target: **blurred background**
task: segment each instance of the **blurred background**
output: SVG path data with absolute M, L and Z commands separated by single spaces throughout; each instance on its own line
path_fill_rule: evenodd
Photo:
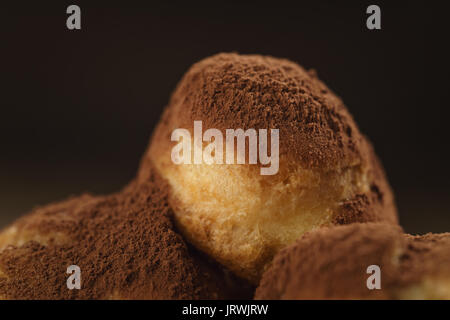
M 192 3 L 157 5 L 140 4 L 75 1 L 0 4 L 1 19 L 0 80 L 0 229 L 34 207 L 85 192 L 104 194 L 116 191 L 133 178 L 152 131 L 176 83 L 192 63 L 218 52 L 258 53 L 288 58 L 308 68 L 316 69 L 320 78 L 344 100 L 363 132 L 370 137 L 384 165 L 396 195 L 401 221 L 406 231 L 414 233 L 450 231 L 449 164 L 447 134 L 448 120 L 442 113 L 448 105 L 447 77 L 442 67 L 447 58 L 443 48 L 447 39 L 438 28 L 446 22 L 435 17 L 441 9 L 430 2 L 304 1 L 296 1 L 295 5 L 277 2 L 266 5 L 259 2 L 212 2 L 196 5 Z M 72 32 L 66 28 L 66 7 L 74 3 L 81 7 L 82 30 Z M 366 28 L 366 9 L 369 4 L 379 4 L 382 14 L 382 30 L 371 31 Z

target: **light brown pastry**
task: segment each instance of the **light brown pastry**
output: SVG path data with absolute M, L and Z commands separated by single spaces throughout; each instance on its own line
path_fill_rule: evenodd
M 368 223 L 325 228 L 307 233 L 294 244 L 280 251 L 275 257 L 270 267 L 264 274 L 255 295 L 255 299 L 450 299 L 450 233 L 415 236 L 404 234 L 399 227 L 378 223 Z M 375 288 L 374 269 L 367 268 L 374 265 L 380 268 L 380 289 Z
M 232 54 L 217 54 L 193 65 L 179 83 L 154 133 L 147 153 L 143 160 L 138 177 L 139 181 L 146 181 L 150 166 L 154 165 L 171 186 L 170 201 L 180 230 L 190 242 L 239 275 L 257 283 L 266 265 L 277 251 L 294 241 L 305 232 L 325 226 L 357 222 L 378 221 L 397 224 L 397 216 L 392 193 L 380 164 L 367 139 L 361 134 L 352 117 L 340 99 L 323 84 L 312 71 L 308 71 L 288 60 L 256 55 Z M 203 132 L 212 128 L 219 129 L 225 137 L 226 129 L 279 129 L 279 171 L 273 175 L 261 175 L 261 164 L 197 164 L 176 164 L 171 160 L 172 149 L 178 143 L 170 141 L 174 129 L 185 128 L 193 135 L 194 121 L 202 121 Z M 192 149 L 205 146 L 192 144 Z

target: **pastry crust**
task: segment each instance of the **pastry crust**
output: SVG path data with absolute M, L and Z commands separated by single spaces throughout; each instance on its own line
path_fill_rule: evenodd
M 185 237 L 197 247 L 239 275 L 257 283 L 265 267 L 276 252 L 306 232 L 323 226 L 356 222 L 379 221 L 397 224 L 397 215 L 392 193 L 381 166 L 368 141 L 360 132 L 342 101 L 325 86 L 312 71 L 308 71 L 288 60 L 256 55 L 240 55 L 232 53 L 216 55 L 201 61 L 190 68 L 178 85 L 153 135 L 150 146 L 139 171 L 139 181 L 146 181 L 148 168 L 154 165 L 171 187 L 170 199 L 178 226 Z M 194 121 L 202 121 L 204 130 L 215 128 L 223 132 L 227 129 L 279 129 L 279 172 L 274 175 L 260 175 L 260 165 L 173 164 L 170 153 L 176 143 L 170 140 L 174 129 L 183 128 L 193 134 Z

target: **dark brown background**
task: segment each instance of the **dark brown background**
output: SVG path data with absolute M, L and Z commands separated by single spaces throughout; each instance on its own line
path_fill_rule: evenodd
M 369 2 L 353 1 L 320 1 L 316 3 L 296 1 L 295 5 L 277 2 L 270 4 L 235 2 L 151 6 L 123 1 L 123 5 L 74 1 L 7 5 L 1 3 L 0 138 L 0 228 L 35 206 L 84 192 L 105 193 L 116 191 L 133 177 L 152 130 L 177 81 L 192 63 L 202 58 L 221 51 L 237 51 L 241 53 L 258 53 L 290 58 L 308 68 L 315 68 L 322 79 L 342 97 L 355 117 L 362 131 L 370 137 L 382 159 L 397 197 L 402 223 L 408 232 L 450 231 L 449 164 L 446 129 L 448 120 L 441 113 L 448 105 L 446 84 L 448 80 L 442 69 L 445 55 L 441 50 L 447 38 L 438 27 L 446 22 L 437 18 L 437 13 L 443 9 L 429 2 L 376 2 L 382 8 L 382 31 L 368 31 L 365 26 L 365 10 Z M 70 31 L 65 28 L 66 8 L 71 3 L 80 4 L 82 11 L 82 31 Z

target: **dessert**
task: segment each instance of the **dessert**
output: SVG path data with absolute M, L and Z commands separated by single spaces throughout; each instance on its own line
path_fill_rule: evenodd
M 372 223 L 323 228 L 306 234 L 295 243 L 280 251 L 274 259 L 270 267 L 264 274 L 255 295 L 255 299 L 450 299 L 450 233 L 415 236 L 404 234 L 400 227 L 379 223 Z M 380 289 L 369 290 L 367 283 L 369 276 L 367 268 L 373 265 L 380 267 Z
M 142 162 L 138 177 L 138 183 L 147 181 L 150 167 L 155 166 L 160 175 L 168 181 L 171 190 L 169 200 L 174 212 L 177 225 L 186 239 L 240 276 L 257 283 L 266 265 L 279 250 L 292 243 L 304 233 L 320 227 L 358 222 L 381 221 L 392 224 L 397 224 L 397 215 L 392 193 L 381 166 L 368 140 L 359 131 L 352 117 L 340 99 L 318 79 L 315 73 L 287 60 L 257 55 L 240 55 L 232 53 L 212 56 L 193 65 L 178 84 L 153 135 L 148 151 Z M 194 136 L 194 123 L 200 121 L 204 130 L 215 128 L 225 134 L 227 129 L 279 130 L 279 152 L 278 171 L 271 175 L 261 174 L 262 164 L 223 165 L 218 163 L 176 164 L 172 160 L 174 130 L 182 128 Z M 204 148 L 205 142 L 192 143 L 193 153 L 198 148 Z M 227 150 L 234 150 L 234 145 Z
M 193 65 L 180 81 L 154 132 L 136 178 L 120 192 L 105 196 L 84 195 L 36 209 L 0 233 L 0 299 L 237 299 L 254 297 L 259 299 L 450 299 L 450 234 L 406 235 L 399 226 L 393 196 L 382 167 L 369 141 L 359 130 L 343 102 L 318 79 L 315 73 L 287 60 L 257 55 L 240 55 L 232 53 L 212 56 Z M 66 268 L 72 265 L 80 266 L 82 289 L 68 290 Z M 380 267 L 381 288 L 368 288 L 369 268 Z M 240 130 L 244 138 L 233 137 Z
M 248 298 L 252 293 L 250 286 L 241 283 L 226 271 L 189 246 L 176 231 L 172 222 L 172 213 L 167 203 L 167 185 L 151 171 L 146 182 L 138 185 L 132 183 L 119 193 L 107 196 L 84 195 L 37 209 L 17 221 L 0 234 L 0 298 L 7 299 L 217 299 L 235 297 Z M 66 283 L 68 276 L 65 269 L 75 264 L 81 268 L 81 290 L 69 290 Z

